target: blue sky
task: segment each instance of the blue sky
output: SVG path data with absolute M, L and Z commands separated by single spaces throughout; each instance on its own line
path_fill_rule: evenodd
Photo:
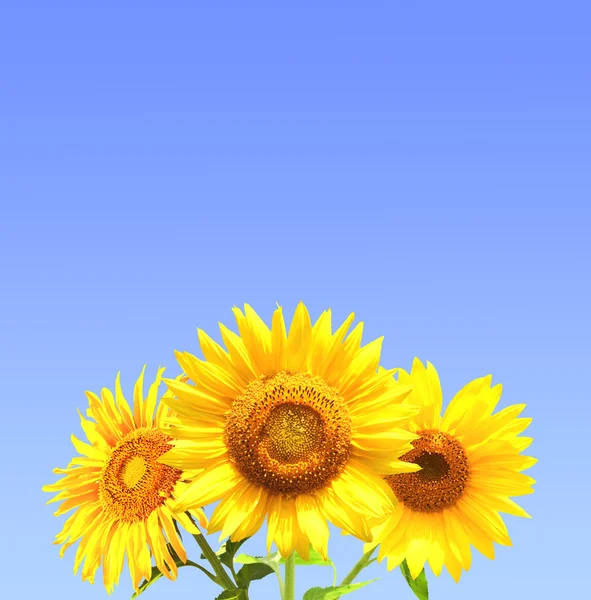
M 519 501 L 534 519 L 505 518 L 515 546 L 498 549 L 494 563 L 479 555 L 457 586 L 445 572 L 438 580 L 428 572 L 432 598 L 542 598 L 574 595 L 585 585 L 588 517 L 589 340 L 591 105 L 589 6 L 583 2 L 409 3 L 405 2 L 239 3 L 80 3 L 55 1 L 4 5 L 0 22 L 0 277 L 0 346 L 5 418 L 0 444 L 6 493 L 1 498 L 5 544 L 0 549 L 5 575 L 3 587 L 11 597 L 105 598 L 105 590 L 72 577 L 73 547 L 61 561 L 52 540 L 64 519 L 55 519 L 40 486 L 54 480 L 51 468 L 66 465 L 73 454 L 69 434 L 80 434 L 76 408 L 85 409 L 84 391 L 112 385 L 118 369 L 128 392 L 145 362 L 152 376 L 161 363 L 175 376 L 174 349 L 198 352 L 196 326 L 218 338 L 217 321 L 233 326 L 231 306 L 248 302 L 268 321 L 277 301 L 290 317 L 301 298 L 314 318 L 331 306 L 336 324 L 352 311 L 366 323 L 364 341 L 384 335 L 383 365 L 410 368 L 413 356 L 432 362 L 439 371 L 446 400 L 469 380 L 489 373 L 505 387 L 500 407 L 525 402 L 533 423 L 536 493 Z M 213 598 L 216 587 L 198 573 L 186 568 L 175 583 L 160 581 L 144 597 Z M 365 577 L 381 580 L 351 597 L 413 598 L 399 574 L 372 564 Z M 361 554 L 361 543 L 333 532 L 330 549 L 341 579 Z M 310 568 L 297 571 L 297 595 L 314 585 L 330 585 L 331 569 Z M 276 597 L 276 582 L 270 578 L 254 585 L 252 599 Z M 130 597 L 129 579 L 125 575 L 113 598 Z M 245 549 L 261 553 L 263 536 L 255 536 Z M 198 557 L 197 546 L 188 542 L 190 556 Z

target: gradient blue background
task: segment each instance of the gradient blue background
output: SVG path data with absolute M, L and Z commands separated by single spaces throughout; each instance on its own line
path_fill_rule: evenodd
M 84 391 L 112 385 L 119 369 L 127 393 L 145 362 L 152 377 L 160 363 L 177 375 L 173 349 L 197 351 L 197 325 L 219 339 L 217 321 L 233 326 L 231 307 L 248 301 L 268 322 L 277 300 L 290 318 L 300 298 L 308 304 L 313 318 L 332 306 L 335 325 L 353 310 L 366 323 L 365 342 L 385 334 L 383 365 L 409 367 L 414 355 L 435 363 L 447 400 L 470 379 L 490 373 L 505 386 L 500 407 L 525 402 L 535 441 L 529 452 L 540 460 L 529 473 L 539 481 L 535 494 L 519 501 L 534 519 L 506 518 L 514 547 L 498 547 L 494 563 L 476 553 L 473 566 L 457 586 L 448 574 L 429 578 L 432 599 L 575 598 L 587 584 L 589 528 L 589 217 L 591 149 L 590 10 L 587 2 L 295 2 L 209 2 L 51 2 L 5 2 L 0 12 L 0 185 L 2 429 L 2 590 L 11 598 L 106 598 L 106 592 L 71 575 L 75 547 L 61 561 L 52 540 L 65 518 L 53 518 L 41 486 L 56 479 L 50 469 L 67 464 L 73 454 L 69 433 L 81 434 L 76 408 L 85 409 Z M 218 589 L 196 570 L 183 569 L 176 584 L 163 580 L 147 592 L 147 598 L 213 598 Z M 382 578 L 351 598 L 413 598 L 399 574 L 373 564 L 359 579 Z M 361 554 L 361 543 L 333 532 L 329 550 L 343 577 Z M 297 595 L 314 585 L 330 585 L 331 569 L 311 567 L 297 571 Z M 253 584 L 252 599 L 278 597 L 274 578 Z M 113 598 L 131 596 L 127 573 Z M 262 552 L 262 534 L 245 547 L 253 553 Z M 196 545 L 188 539 L 189 555 L 198 557 Z

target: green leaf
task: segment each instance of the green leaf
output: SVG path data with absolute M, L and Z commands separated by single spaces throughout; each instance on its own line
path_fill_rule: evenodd
M 305 565 L 332 566 L 334 575 L 333 578 L 333 587 L 336 583 L 337 574 L 336 567 L 330 558 L 326 561 L 322 558 L 321 554 L 315 550 L 310 546 L 309 553 L 309 558 L 307 561 L 302 558 L 298 555 L 297 551 L 294 551 L 296 556 L 295 564 L 305 566 Z M 285 559 L 281 558 L 279 562 L 282 564 L 285 564 Z
M 253 563 L 251 564 L 246 564 L 236 573 L 236 581 L 239 587 L 247 589 L 250 583 L 254 580 L 261 579 L 274 572 L 274 569 L 269 565 L 261 563 Z
M 235 562 L 241 563 L 246 565 L 253 564 L 260 564 L 268 566 L 274 572 L 280 576 L 280 555 L 278 551 L 274 555 L 268 558 L 264 557 L 256 557 L 244 554 L 241 554 L 235 557 Z
M 216 554 L 222 563 L 226 566 L 231 569 L 233 568 L 234 556 L 237 551 L 249 538 L 247 537 L 237 542 L 233 542 L 228 539 L 216 552 Z M 201 559 L 206 559 L 205 555 L 201 553 Z
M 411 590 L 414 592 L 415 596 L 421 600 L 428 600 L 429 595 L 428 592 L 428 585 L 424 569 L 421 572 L 415 580 L 412 577 L 407 563 L 405 559 L 400 565 L 400 569 Z
M 232 590 L 225 590 L 219 595 L 214 600 L 248 600 L 248 596 L 245 589 L 236 589 Z
M 184 564 L 171 545 L 166 545 L 178 569 L 179 568 L 187 566 L 196 567 L 202 571 L 216 583 L 219 584 L 217 577 L 201 566 L 189 560 Z M 152 567 L 151 575 L 149 580 L 144 580 L 140 585 L 137 592 L 132 595 L 132 600 L 136 598 L 155 582 L 164 576 L 157 567 Z
M 303 595 L 303 600 L 335 600 L 346 594 L 353 592 L 377 580 L 377 578 L 369 581 L 339 586 L 328 587 L 324 588 L 316 587 L 310 589 Z

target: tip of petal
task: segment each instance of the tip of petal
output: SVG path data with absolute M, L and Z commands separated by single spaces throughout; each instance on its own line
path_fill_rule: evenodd
M 414 357 L 412 364 L 412 370 L 414 371 L 415 369 L 420 370 L 424 370 L 425 368 L 424 364 L 422 362 L 418 357 Z

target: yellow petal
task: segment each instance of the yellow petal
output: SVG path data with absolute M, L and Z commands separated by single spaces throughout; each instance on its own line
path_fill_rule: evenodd
M 352 506 L 358 507 L 363 513 L 381 518 L 384 514 L 392 511 L 396 503 L 396 499 L 390 487 L 381 477 L 354 460 L 349 460 L 345 469 L 340 476 L 333 480 L 332 487 L 338 497 Z
M 456 511 L 448 510 L 444 510 L 442 514 L 445 526 L 447 542 L 451 551 L 457 560 L 465 570 L 470 569 L 472 557 L 470 547 L 470 539 L 465 529 L 461 519 Z
M 490 389 L 492 377 L 488 376 L 473 380 L 461 389 L 450 402 L 441 421 L 441 429 L 451 434 L 467 432 L 478 423 L 481 418 L 490 416 L 500 399 L 502 388 L 499 384 Z
M 250 381 L 257 378 L 257 374 L 251 358 L 243 340 L 236 334 L 219 322 L 220 331 L 222 338 L 227 349 L 233 364 L 239 374 L 243 377 L 245 381 Z
M 231 541 L 239 541 L 254 534 L 259 531 L 263 524 L 268 512 L 269 494 L 264 490 L 262 490 L 261 496 L 257 505 L 252 511 L 238 527 L 230 537 Z
M 210 520 L 208 530 L 210 533 L 222 530 L 220 540 L 231 535 L 256 508 L 261 497 L 262 491 L 261 486 L 255 485 L 247 480 L 243 480 L 236 485 L 231 495 L 226 496 L 214 511 Z
M 176 511 L 183 512 L 191 508 L 198 508 L 209 504 L 220 499 L 225 495 L 230 493 L 243 478 L 226 459 L 206 469 L 195 478 L 187 487 L 183 494 L 178 500 L 176 504 Z
M 372 536 L 368 524 L 367 519 L 360 515 L 354 508 L 349 506 L 343 501 L 337 498 L 332 489 L 325 489 L 315 494 L 318 505 L 325 517 L 338 527 L 346 531 L 365 542 L 371 542 Z
M 266 548 L 267 554 L 270 554 L 270 548 L 275 540 L 280 518 L 280 512 L 281 496 L 276 494 L 269 494 L 267 509 L 267 527 Z
M 159 521 L 170 543 L 181 560 L 185 563 L 187 559 L 185 550 L 175 529 L 172 517 L 168 509 L 159 506 L 158 511 Z
M 229 409 L 231 405 L 231 400 L 218 394 L 213 394 L 183 382 L 171 379 L 163 379 L 169 390 L 179 398 L 177 399 L 168 397 L 163 399 L 170 407 L 181 414 L 193 415 L 183 410 L 184 406 L 189 406 L 197 411 L 195 414 L 208 413 L 217 417 L 226 413 Z
M 387 556 L 399 554 L 398 550 L 398 546 L 401 542 L 405 547 L 406 533 L 408 530 L 412 515 L 412 511 L 406 507 L 400 502 L 394 511 L 390 516 L 394 525 L 389 527 L 386 531 L 388 532 L 380 541 L 380 546 L 378 552 L 378 561 L 382 561 Z
M 466 449 L 489 439 L 488 438 L 498 433 L 502 427 L 510 423 L 523 411 L 526 406 L 525 404 L 520 404 L 507 407 L 494 415 L 482 421 L 472 430 L 465 432 L 461 441 Z
M 158 392 L 162 379 L 162 375 L 165 369 L 166 368 L 159 368 L 154 382 L 150 386 L 147 396 L 141 410 L 141 415 L 143 426 L 148 427 L 152 427 L 153 425 L 154 412 L 158 401 Z
M 144 373 L 145 375 L 146 364 L 142 369 L 141 373 L 134 386 L 134 416 L 135 426 L 138 428 L 143 426 L 142 421 L 143 393 Z
M 293 372 L 300 372 L 306 369 L 307 360 L 312 334 L 312 328 L 309 314 L 303 302 L 300 302 L 297 307 L 288 333 L 286 351 L 286 368 Z
M 428 361 L 426 368 L 419 359 L 415 358 L 412 365 L 411 378 L 414 387 L 413 391 L 407 399 L 410 404 L 414 404 L 419 407 L 420 411 L 419 415 L 414 419 L 419 429 L 429 429 L 438 428 L 440 424 L 440 416 L 442 408 L 442 394 L 439 377 L 433 365 Z
M 332 336 L 329 331 L 329 338 L 325 343 L 324 352 L 318 358 L 316 369 L 316 373 L 327 380 L 327 374 L 338 372 L 343 372 L 348 366 L 354 354 L 352 352 L 348 361 L 348 354 L 343 343 L 343 341 L 355 317 L 354 313 L 351 313 L 345 320 Z
M 283 558 L 288 558 L 294 550 L 296 542 L 300 533 L 298 524 L 294 498 L 280 497 L 278 513 L 279 519 L 276 528 L 274 540 L 277 547 L 280 553 Z
M 278 307 L 274 312 L 272 322 L 272 339 L 271 343 L 272 347 L 272 371 L 277 372 L 282 371 L 286 365 L 286 351 L 287 341 L 286 328 L 281 307 Z
M 312 337 L 308 359 L 308 367 L 313 375 L 322 375 L 318 368 L 321 364 L 323 359 L 326 355 L 331 339 L 331 311 L 326 309 L 320 316 L 312 328 Z
M 301 494 L 296 497 L 295 503 L 298 521 L 301 530 L 307 537 L 312 545 L 312 547 L 322 555 L 323 560 L 328 560 L 328 546 L 329 530 L 327 522 L 320 510 L 316 499 L 313 495 Z
M 148 516 L 146 529 L 148 542 L 152 551 L 156 564 L 161 573 L 169 579 L 175 579 L 177 574 L 177 567 L 167 547 L 162 534 L 157 511 L 154 511 Z
M 200 360 L 189 353 L 185 353 L 175 352 L 176 357 L 179 364 L 184 371 L 195 383 L 201 389 L 209 395 L 219 398 L 219 402 L 225 402 L 229 404 L 236 396 L 242 392 L 243 386 L 230 374 L 224 369 L 213 363 Z
M 116 377 L 115 384 L 115 400 L 120 412 L 122 416 L 123 421 L 127 429 L 130 431 L 135 428 L 134 420 L 131 409 L 128 403 L 123 394 L 120 381 L 120 372 L 118 372 Z
M 359 388 L 370 375 L 376 374 L 378 369 L 383 338 L 381 337 L 360 348 L 354 357 L 344 377 L 341 378 L 338 388 L 340 392 L 345 398 L 354 397 L 359 392 Z
M 89 458 L 104 461 L 107 456 L 107 452 L 95 446 L 86 443 L 81 441 L 72 434 L 71 439 L 73 445 L 78 453 Z
M 244 315 L 239 308 L 234 307 L 233 310 L 241 336 L 247 349 L 257 374 L 271 374 L 272 366 L 270 359 L 271 353 L 271 333 L 268 327 L 251 307 L 247 304 L 244 305 Z

